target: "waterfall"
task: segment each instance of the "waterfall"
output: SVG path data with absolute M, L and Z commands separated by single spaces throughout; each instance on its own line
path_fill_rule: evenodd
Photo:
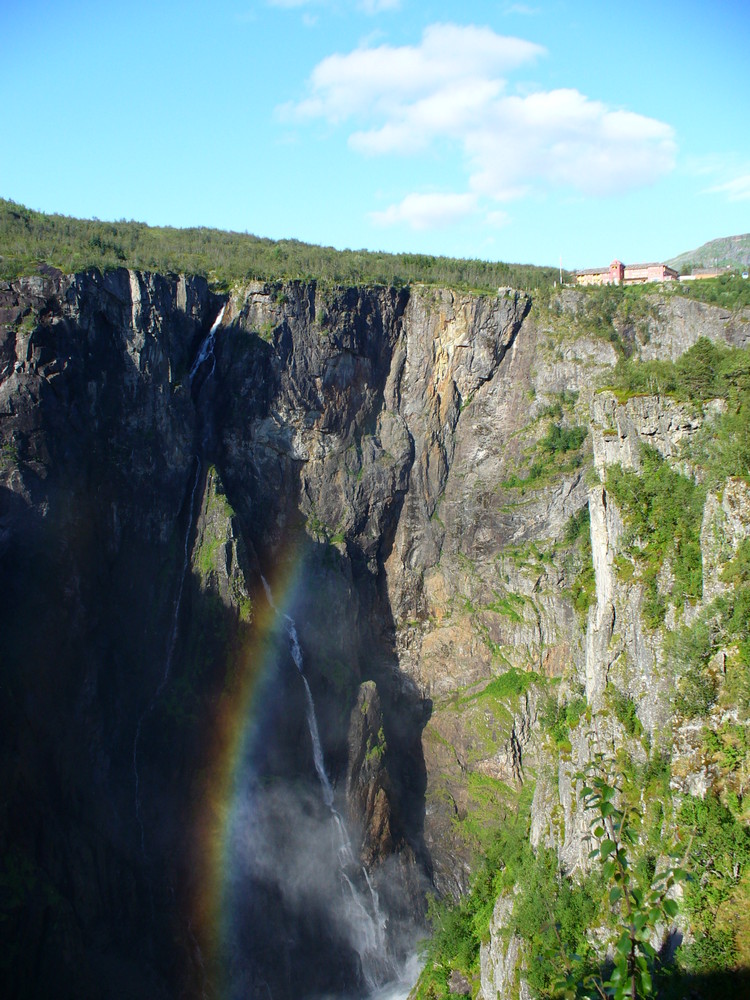
M 345 822 L 335 807 L 333 789 L 326 770 L 313 698 L 304 670 L 304 661 L 294 620 L 289 615 L 282 613 L 291 655 L 303 682 L 306 700 L 306 718 L 312 746 L 313 760 L 324 802 L 331 815 L 342 889 L 342 903 L 351 937 L 351 942 L 358 954 L 367 988 L 371 992 L 393 977 L 395 968 L 387 953 L 386 920 L 380 908 L 378 895 L 365 868 L 356 862 Z M 262 575 L 261 580 L 271 608 L 278 613 L 268 582 Z M 367 888 L 366 895 L 357 885 L 360 873 Z
M 187 521 L 183 545 L 183 558 L 177 594 L 174 602 L 169 640 L 161 679 L 155 691 L 138 720 L 133 745 L 133 768 L 135 788 L 135 813 L 140 832 L 141 854 L 146 858 L 145 843 L 145 834 L 141 807 L 140 784 L 140 776 L 138 764 L 138 751 L 144 722 L 154 708 L 165 688 L 169 679 L 178 635 L 180 614 L 185 583 L 189 567 L 190 553 L 190 543 L 195 513 L 195 500 L 201 476 L 202 466 L 200 454 L 194 456 L 196 465 L 195 474 L 189 500 Z M 210 356 L 211 368 L 206 377 L 206 381 L 213 376 L 215 369 L 215 359 L 214 350 L 216 333 L 224 315 L 226 302 L 220 310 L 201 346 L 189 373 L 189 380 L 191 384 L 198 370 Z
M 226 302 L 221 308 L 208 334 L 203 342 L 193 363 L 190 369 L 188 378 L 191 385 L 198 371 L 207 359 L 211 357 L 211 368 L 206 378 L 209 379 L 214 374 L 216 361 L 214 352 L 216 332 L 223 318 L 226 307 Z

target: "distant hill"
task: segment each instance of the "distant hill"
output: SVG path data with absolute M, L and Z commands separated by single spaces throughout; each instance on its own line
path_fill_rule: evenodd
M 750 266 L 750 234 L 745 234 L 715 239 L 694 250 L 683 253 L 667 261 L 670 266 L 678 270 L 685 270 L 691 268 L 727 267 L 736 268 L 746 268 Z

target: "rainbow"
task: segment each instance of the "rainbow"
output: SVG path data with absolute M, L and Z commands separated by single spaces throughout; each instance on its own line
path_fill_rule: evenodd
M 280 615 L 292 604 L 302 576 L 303 553 L 297 549 L 278 561 L 280 569 L 272 575 L 270 585 L 276 607 L 272 607 L 260 586 L 253 593 L 253 620 L 246 630 L 239 666 L 231 683 L 218 697 L 208 740 L 207 766 L 202 771 L 193 811 L 195 887 L 191 895 L 191 925 L 201 950 L 202 961 L 208 981 L 219 986 L 219 995 L 227 995 L 225 954 L 234 917 L 227 892 L 231 868 L 230 833 L 246 777 L 243 766 L 257 740 L 263 736 L 264 682 L 278 652 L 271 640 Z

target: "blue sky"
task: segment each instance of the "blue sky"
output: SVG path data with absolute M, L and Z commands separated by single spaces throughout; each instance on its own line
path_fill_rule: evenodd
M 0 156 L 0 195 L 41 210 L 102 219 L 136 219 L 155 225 L 204 225 L 348 248 L 418 252 L 554 265 L 570 268 L 667 258 L 716 237 L 750 231 L 750 4 L 743 2 L 597 3 L 538 0 L 460 3 L 437 0 L 250 0 L 118 2 L 0 0 L 0 85 L 4 122 Z

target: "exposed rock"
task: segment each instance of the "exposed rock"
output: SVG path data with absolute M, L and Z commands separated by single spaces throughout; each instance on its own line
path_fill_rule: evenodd
M 735 555 L 741 541 L 750 536 L 750 486 L 740 479 L 728 479 L 720 495 L 713 491 L 709 492 L 705 503 L 701 532 L 701 548 L 703 572 L 703 603 L 707 604 L 726 590 L 728 586 L 721 579 L 722 570 Z
M 231 293 L 216 340 L 214 375 L 189 378 L 191 364 L 223 301 L 201 280 L 121 271 L 68 276 L 53 272 L 0 285 L 0 559 L 6 686 L 0 718 L 5 809 L 0 816 L 0 845 L 26 879 L 23 900 L 11 913 L 13 987 L 65 996 L 106 996 L 113 980 L 127 984 L 128 995 L 210 995 L 216 971 L 186 916 L 207 895 L 192 835 L 215 806 L 210 755 L 227 700 L 271 649 L 278 656 L 262 750 L 269 794 L 291 786 L 325 825 L 300 673 L 290 665 L 282 615 L 294 615 L 331 786 L 347 803 L 363 861 L 404 949 L 423 911 L 426 884 L 457 898 L 467 887 L 478 844 L 465 819 L 492 830 L 529 778 L 536 776 L 531 840 L 556 847 L 567 870 L 584 866 L 586 826 L 576 805 L 572 774 L 587 763 L 592 742 L 623 738 L 606 712 L 608 684 L 635 701 L 640 722 L 655 740 L 669 731 L 669 685 L 660 672 L 661 636 L 642 628 L 640 585 L 622 583 L 614 569 L 624 525 L 602 482 L 608 464 L 638 468 L 638 446 L 647 441 L 674 464 L 705 416 L 656 396 L 618 402 L 594 391 L 598 373 L 618 360 L 611 342 L 575 325 L 584 298 L 566 289 L 547 313 L 518 292 L 483 297 L 425 288 L 324 289 L 312 283 L 252 283 Z M 299 916 L 270 880 L 250 903 L 263 912 L 270 949 L 243 994 L 256 998 L 360 990 L 358 955 L 318 914 Z M 673 297 L 659 303 L 641 357 L 677 356 L 703 335 L 735 344 L 748 342 L 748 318 Z M 734 481 L 707 502 L 702 539 L 706 602 L 721 591 L 721 571 L 748 533 L 747 486 Z M 560 680 L 561 696 L 584 685 L 590 714 L 571 730 L 568 760 L 552 759 L 540 733 L 539 677 Z M 511 900 L 499 900 L 481 962 L 484 1000 L 505 997 L 518 976 L 519 941 L 501 939 Z M 566 529 L 588 504 L 597 595 L 584 632 L 570 597 L 581 555 Z M 574 453 L 552 457 L 543 444 L 550 427 L 591 430 Z M 684 788 L 700 790 L 712 781 L 710 762 L 689 767 Z M 688 760 L 698 754 L 695 732 L 677 736 Z M 260 585 L 263 570 L 281 608 L 273 610 Z M 601 481 L 593 487 L 584 472 L 592 453 Z M 304 960 L 318 956 L 314 977 L 303 979 Z
M 448 981 L 448 987 L 451 995 L 460 996 L 471 996 L 471 985 L 468 979 L 461 973 L 454 969 L 450 975 Z
M 594 462 L 601 476 L 607 466 L 618 464 L 624 468 L 639 471 L 641 467 L 641 444 L 654 448 L 665 458 L 675 460 L 677 464 L 683 447 L 703 425 L 703 415 L 693 406 L 655 395 L 630 397 L 624 404 L 619 404 L 613 393 L 603 392 L 592 397 L 591 418 L 593 430 Z
M 374 682 L 368 681 L 361 685 L 350 719 L 348 742 L 347 799 L 350 817 L 362 829 L 360 855 L 362 862 L 370 869 L 377 862 L 382 862 L 393 852 L 394 840 L 391 825 L 391 808 L 388 790 L 389 779 L 385 764 L 387 749 L 379 696 Z
M 519 974 L 522 951 L 522 940 L 516 935 L 508 935 L 506 929 L 512 912 L 514 896 L 500 896 L 494 909 L 490 925 L 490 939 L 488 944 L 482 944 L 480 950 L 481 988 L 478 995 L 481 1000 L 527 1000 L 529 996 L 527 985 Z

